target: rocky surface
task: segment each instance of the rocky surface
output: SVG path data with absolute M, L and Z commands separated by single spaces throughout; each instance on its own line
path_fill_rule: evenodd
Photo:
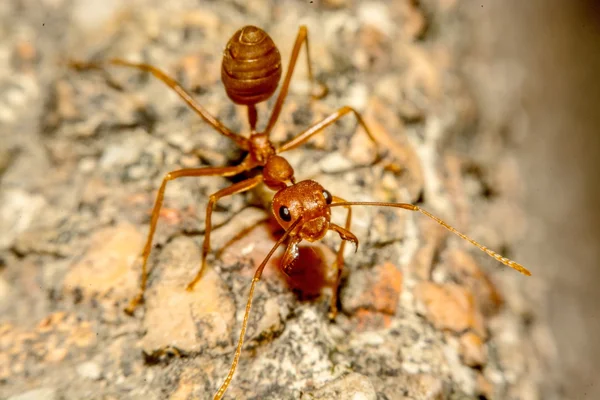
M 125 7 L 116 1 L 28 0 L 1 4 L 0 53 L 0 192 L 0 398 L 19 399 L 97 398 L 164 399 L 210 398 L 223 380 L 231 362 L 253 271 L 281 233 L 260 208 L 263 192 L 224 198 L 215 210 L 210 267 L 192 293 L 184 290 L 199 266 L 207 196 L 230 183 L 226 178 L 180 179 L 169 183 L 150 259 L 151 274 L 145 303 L 132 318 L 121 311 L 137 290 L 141 248 L 146 236 L 155 193 L 165 173 L 181 167 L 233 164 L 242 156 L 234 144 L 210 129 L 171 92 L 151 78 L 131 70 L 78 73 L 65 67 L 67 59 L 99 59 L 116 56 L 157 65 L 175 77 L 210 111 L 234 131 L 248 131 L 244 109 L 230 104 L 220 83 L 220 55 L 227 40 L 241 25 L 256 24 L 270 32 L 286 61 L 300 23 L 308 25 L 313 68 L 330 93 L 322 100 L 309 102 L 302 55 L 273 139 L 280 142 L 346 104 L 359 110 L 388 154 L 384 162 L 365 168 L 376 151 L 350 116 L 287 157 L 301 179 L 316 179 L 331 192 L 348 200 L 417 202 L 493 248 L 508 252 L 526 228 L 513 194 L 518 173 L 501 142 L 491 142 L 488 155 L 499 160 L 492 173 L 485 161 L 450 149 L 464 147 L 477 138 L 478 106 L 465 86 L 457 67 L 469 33 L 461 24 L 461 1 L 348 2 L 341 0 L 306 2 L 244 2 L 136 1 Z M 322 243 L 302 249 L 304 269 L 290 281 L 279 271 L 277 254 L 269 264 L 256 291 L 240 364 L 226 397 L 231 398 L 280 399 L 541 399 L 548 362 L 546 344 L 553 344 L 528 292 L 531 280 L 488 259 L 420 214 L 367 207 L 354 209 L 352 230 L 361 241 L 357 253 L 348 245 L 340 293 L 341 312 L 333 323 L 327 317 L 332 280 L 330 266 L 340 239 L 329 235 Z M 471 224 L 473 213 L 487 216 L 485 224 Z M 345 211 L 335 209 L 334 218 L 342 223 Z M 263 122 L 269 107 L 258 109 Z

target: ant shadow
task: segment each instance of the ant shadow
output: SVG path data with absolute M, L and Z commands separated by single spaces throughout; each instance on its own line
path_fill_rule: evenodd
M 290 274 L 286 274 L 282 268 L 283 251 L 286 244 L 285 242 L 269 261 L 263 275 L 263 280 L 278 281 L 295 294 L 298 301 L 305 302 L 314 302 L 320 299 L 327 289 L 333 290 L 336 274 L 334 263 L 336 258 L 332 249 L 320 242 L 311 243 L 305 241 L 298 246 L 299 256 L 293 265 Z M 239 262 L 239 254 L 245 254 L 246 261 L 241 275 L 248 275 L 248 281 L 266 254 L 284 232 L 274 217 L 270 216 L 260 222 L 239 233 L 235 239 L 228 243 L 218 252 L 217 257 L 227 264 L 234 263 L 236 257 Z

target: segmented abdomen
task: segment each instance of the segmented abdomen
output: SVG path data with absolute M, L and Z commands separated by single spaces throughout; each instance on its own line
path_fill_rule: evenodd
M 236 32 L 229 41 L 224 51 L 222 66 L 222 78 L 227 94 L 234 103 L 248 105 L 259 103 L 266 100 L 276 91 L 282 73 L 281 56 L 273 41 L 266 32 L 256 26 L 246 26 Z

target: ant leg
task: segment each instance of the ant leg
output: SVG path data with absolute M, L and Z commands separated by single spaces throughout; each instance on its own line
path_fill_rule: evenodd
M 160 210 L 163 202 L 165 189 L 168 182 L 175 179 L 183 177 L 214 176 L 222 176 L 226 177 L 235 175 L 249 169 L 251 166 L 247 164 L 240 164 L 242 165 L 231 167 L 214 167 L 187 169 L 178 170 L 167 173 L 163 180 L 159 190 L 157 194 L 151 217 L 150 227 L 145 246 L 142 253 L 143 260 L 139 293 L 131 300 L 129 306 L 124 310 L 127 314 L 132 315 L 138 305 L 142 302 L 147 283 L 147 263 L 151 249 L 153 236 L 155 232 Z
M 195 101 L 189 93 L 175 80 L 159 69 L 149 64 L 130 62 L 116 57 L 105 62 L 92 62 L 70 61 L 69 66 L 79 71 L 88 70 L 104 70 L 103 64 L 133 68 L 150 73 L 160 80 L 178 94 L 188 106 L 192 109 L 206 122 L 223 135 L 234 141 L 242 150 L 249 150 L 249 143 L 248 139 L 238 135 L 230 130 L 214 117 L 203 107 Z
M 302 44 L 305 43 L 306 47 L 308 74 L 312 86 L 315 81 L 312 70 L 310 58 L 308 35 L 308 30 L 306 26 L 302 25 L 299 29 L 292 52 L 289 65 L 279 93 L 274 106 L 269 120 L 264 132 L 265 134 L 269 135 L 279 116 L 285 99 L 287 95 L 291 79 L 299 54 Z M 327 94 L 326 86 L 321 95 L 314 95 L 311 97 L 318 99 L 323 97 Z M 320 85 L 324 87 L 321 83 Z
M 336 317 L 338 310 L 337 305 L 339 285 L 344 265 L 344 256 L 343 254 L 345 249 L 346 241 L 353 241 L 358 247 L 358 239 L 350 232 L 352 215 L 352 210 L 350 206 L 346 206 L 347 214 L 345 225 L 343 230 L 335 224 L 330 224 L 332 230 L 336 231 L 342 239 L 341 245 L 338 250 L 335 265 L 337 272 L 336 279 L 332 291 L 330 306 L 329 318 L 332 320 Z M 336 196 L 333 196 L 333 203 L 342 202 L 346 202 L 345 200 Z
M 337 111 L 331 114 L 322 120 L 314 124 L 287 142 L 278 147 L 277 151 L 275 152 L 280 153 L 291 150 L 307 142 L 311 138 L 347 114 L 352 112 L 360 126 L 364 129 L 370 139 L 377 147 L 379 149 L 379 144 L 359 113 L 354 109 L 348 106 L 344 106 Z M 380 160 L 382 157 L 378 150 L 378 155 L 376 161 Z
M 206 219 L 205 223 L 206 225 L 203 243 L 201 265 L 194 279 L 188 284 L 186 288 L 188 291 L 192 291 L 195 285 L 201 278 L 206 266 L 206 259 L 210 249 L 211 217 L 214 206 L 219 199 L 228 196 L 244 192 L 250 190 L 263 181 L 263 175 L 258 175 L 254 177 L 234 184 L 233 185 L 218 191 L 209 197 L 210 199 L 206 209 Z
M 213 400 L 220 400 L 223 396 L 229 385 L 232 379 L 239 361 L 250 312 L 254 290 L 257 282 L 258 282 L 267 263 L 277 248 L 287 239 L 290 234 L 302 220 L 302 216 L 290 225 L 286 232 L 282 235 L 271 249 L 256 271 L 251 283 L 247 302 L 239 338 L 236 348 L 233 361 L 227 376 L 215 395 L 214 395 Z

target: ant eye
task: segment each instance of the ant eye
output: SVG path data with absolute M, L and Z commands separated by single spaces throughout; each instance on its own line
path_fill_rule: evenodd
M 331 194 L 326 190 L 324 190 L 323 193 L 323 195 L 327 204 L 331 204 L 333 199 Z
M 291 221 L 292 217 L 290 212 L 288 208 L 285 206 L 281 206 L 279 210 L 279 214 L 282 220 L 283 220 L 287 222 Z

